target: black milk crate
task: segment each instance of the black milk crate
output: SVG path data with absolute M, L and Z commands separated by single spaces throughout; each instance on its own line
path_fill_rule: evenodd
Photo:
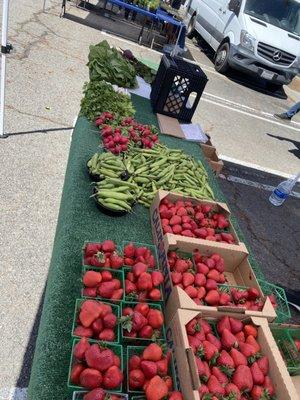
M 152 89 L 150 97 L 152 106 L 154 112 L 170 116 L 176 118 L 180 121 L 190 123 L 204 89 L 208 81 L 207 77 L 200 67 L 194 64 L 188 62 L 179 57 L 173 57 L 165 54 L 162 59 L 154 81 L 152 85 Z M 196 96 L 190 97 L 191 93 Z

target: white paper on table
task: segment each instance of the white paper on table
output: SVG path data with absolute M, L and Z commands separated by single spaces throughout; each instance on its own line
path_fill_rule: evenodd
M 151 85 L 147 83 L 146 83 L 144 79 L 138 76 L 137 77 L 138 88 L 129 89 L 130 92 L 134 94 L 138 95 L 145 98 L 150 99 L 151 87 Z
M 208 142 L 208 138 L 203 131 L 201 127 L 198 123 L 194 124 L 193 123 L 191 124 L 180 124 L 182 130 L 186 139 L 189 140 L 194 141 L 198 141 L 204 143 Z

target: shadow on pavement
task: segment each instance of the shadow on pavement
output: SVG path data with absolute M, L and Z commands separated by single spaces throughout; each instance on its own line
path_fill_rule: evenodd
M 36 314 L 35 320 L 30 334 L 23 360 L 22 366 L 20 372 L 16 385 L 17 388 L 27 388 L 29 383 L 31 370 L 34 354 L 40 321 L 43 307 L 46 286 L 45 284 L 43 291 L 38 308 Z
M 281 141 L 286 141 L 292 143 L 296 148 L 297 149 L 288 150 L 288 152 L 292 154 L 298 158 L 299 160 L 300 158 L 300 141 L 296 141 L 288 138 L 282 137 L 284 136 L 279 136 L 271 134 L 268 133 L 267 135 L 271 137 L 275 138 Z
M 66 131 L 74 129 L 74 127 L 59 127 L 57 128 L 39 129 L 35 130 L 25 131 L 11 132 L 6 133 L 6 137 L 22 135 L 26 134 L 39 133 L 46 133 L 60 131 Z
M 288 99 L 283 87 L 278 86 L 276 89 L 272 88 L 272 89 L 268 88 L 268 83 L 264 80 L 257 77 L 253 77 L 246 74 L 240 71 L 231 69 L 226 75 L 228 79 L 234 82 L 242 85 L 254 91 L 257 91 L 266 95 L 282 99 Z M 215 53 L 213 49 L 198 35 L 197 35 L 196 39 L 197 43 L 193 42 L 193 44 L 200 48 L 198 49 L 205 54 L 209 59 L 212 63 L 212 67 L 214 64 L 214 59 Z

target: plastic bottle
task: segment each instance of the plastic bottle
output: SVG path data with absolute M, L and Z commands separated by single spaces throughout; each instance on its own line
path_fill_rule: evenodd
M 300 177 L 300 173 L 293 178 L 291 178 L 282 182 L 276 187 L 272 193 L 269 198 L 269 200 L 273 205 L 277 206 L 281 206 L 283 203 L 285 201 L 292 191 L 294 186 L 297 182 Z

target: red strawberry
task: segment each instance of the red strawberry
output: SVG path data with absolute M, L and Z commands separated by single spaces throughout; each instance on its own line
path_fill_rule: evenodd
M 170 393 L 169 396 L 168 400 L 184 400 L 182 395 L 181 393 L 177 391 L 174 391 Z
M 185 272 L 182 277 L 183 279 L 182 278 L 183 286 L 186 287 L 192 285 L 194 282 L 195 278 L 193 274 L 189 272 Z
M 110 367 L 105 371 L 103 378 L 103 385 L 106 389 L 110 390 L 118 388 L 121 384 L 123 380 L 123 374 L 121 370 L 116 366 L 115 365 Z
M 134 311 L 130 318 L 131 324 L 132 322 L 132 327 L 131 327 L 133 331 L 137 332 L 141 330 L 143 326 L 147 325 L 147 320 L 140 312 L 136 311 Z M 129 325 L 129 330 L 126 326 L 125 329 L 126 329 L 130 332 L 131 330 Z
M 202 287 L 200 286 L 205 286 L 206 282 L 206 278 L 204 274 L 202 273 L 198 273 L 195 275 L 194 284 L 197 286 Z
M 103 324 L 105 328 L 109 328 L 112 329 L 116 326 L 117 322 L 117 316 L 112 313 L 108 313 L 110 314 L 106 314 L 103 318 Z
M 93 329 L 89 328 L 86 328 L 80 325 L 78 325 L 74 330 L 73 334 L 76 336 L 83 337 L 92 337 L 93 335 Z
M 186 326 L 186 330 L 188 335 L 194 335 L 195 333 L 200 331 L 201 327 L 196 318 L 193 318 Z
M 168 373 L 168 359 L 166 358 L 163 359 L 156 362 L 157 370 L 157 374 L 161 376 L 166 376 Z
M 123 292 L 124 292 L 122 288 L 121 288 L 117 290 L 114 290 L 112 297 L 111 295 L 111 300 L 121 300 L 123 297 Z
M 269 370 L 269 361 L 267 356 L 264 356 L 257 360 L 257 363 L 262 373 L 266 376 L 268 374 Z
M 167 395 L 169 390 L 167 385 L 164 381 L 163 379 L 158 376 L 154 376 L 150 381 L 149 384 L 146 389 L 146 396 L 147 400 L 160 400 L 164 399 Z
M 102 341 L 106 341 L 111 342 L 115 340 L 115 334 L 114 330 L 108 328 L 104 328 L 99 334 L 99 339 Z
M 202 357 L 204 356 L 207 361 L 209 361 L 217 357 L 219 353 L 217 347 L 208 341 L 206 339 L 204 342 L 203 340 L 202 346 L 199 347 L 199 352 Z
M 74 364 L 71 370 L 70 379 L 73 384 L 78 385 L 79 383 L 79 378 L 81 373 L 85 368 L 83 364 Z
M 161 293 L 159 289 L 155 288 L 153 289 L 148 293 L 149 299 L 151 299 L 153 301 L 157 301 L 161 300 Z
M 207 382 L 211 374 L 209 367 L 206 361 L 202 361 L 199 357 L 195 357 L 195 360 L 197 367 L 198 374 L 202 382 Z
M 217 282 L 215 280 L 211 279 L 207 279 L 205 286 L 206 289 L 209 290 L 216 290 L 217 288 Z
M 198 287 L 197 299 L 201 300 L 202 298 L 203 300 L 206 295 L 206 289 L 204 287 L 200 287 L 199 289 Z
M 256 354 L 256 349 L 251 345 L 247 343 L 240 342 L 239 344 L 239 348 L 242 354 L 247 358 L 252 356 Z
M 180 273 L 186 272 L 189 268 L 188 262 L 187 261 L 182 259 L 178 259 L 175 264 L 174 270 L 177 272 L 182 272 Z
M 114 365 L 114 354 L 111 349 L 106 349 L 102 351 L 101 352 L 99 345 L 97 344 L 93 344 L 85 353 L 85 355 L 86 361 L 89 367 L 92 368 L 96 369 L 102 372 L 103 371 Z
M 254 400 L 258 400 L 269 399 L 270 397 L 267 390 L 264 387 L 260 386 L 254 386 L 250 393 L 251 395 L 251 399 Z
M 206 340 L 207 340 L 213 344 L 217 347 L 218 351 L 220 351 L 222 347 L 220 340 L 215 336 L 212 334 L 210 333 L 206 335 Z
M 139 262 L 137 263 L 132 267 L 132 271 L 135 277 L 139 277 L 143 272 L 147 272 L 147 265 L 145 263 Z
M 217 290 L 208 290 L 210 291 L 206 294 L 205 301 L 206 303 L 211 306 L 215 306 L 218 305 L 220 297 L 220 296 Z
M 107 253 L 111 253 L 115 251 L 116 250 L 116 246 L 114 242 L 115 241 L 109 240 L 104 240 L 106 241 L 102 242 L 102 248 L 103 252 Z
M 254 288 L 249 288 L 247 289 L 248 293 L 248 299 L 253 300 L 255 300 L 260 297 L 260 293 L 259 293 L 258 289 Z
M 176 285 L 182 282 L 182 273 L 172 271 L 171 274 L 172 281 L 174 285 Z
M 135 389 L 141 389 L 143 386 L 145 382 L 145 377 L 143 373 L 140 369 L 134 369 L 129 372 L 129 387 L 134 390 Z
M 100 272 L 90 270 L 86 272 L 85 273 L 83 277 L 83 282 L 84 286 L 92 288 L 93 287 L 97 286 L 102 280 L 102 276 Z
M 210 393 L 211 393 L 219 397 L 225 395 L 225 390 L 217 378 L 213 375 L 211 375 L 207 383 L 208 388 Z
M 220 336 L 225 328 L 229 330 L 231 330 L 231 328 L 230 321 L 228 316 L 224 316 L 218 321 L 217 326 L 218 334 L 219 332 Z
M 134 355 L 130 357 L 128 367 L 129 367 L 129 371 L 136 369 L 140 369 L 141 358 L 137 355 Z
M 109 271 L 102 271 L 102 281 L 111 281 L 113 278 L 112 273 Z
M 243 331 L 239 332 L 236 334 L 235 335 L 239 343 L 242 342 L 244 343 L 245 341 L 245 335 Z
M 134 311 L 140 312 L 139 313 L 141 314 L 145 317 L 147 317 L 148 314 L 150 309 L 149 305 L 146 303 L 139 303 L 135 306 Z
M 124 249 L 123 254 L 124 252 L 124 257 L 133 258 L 135 254 L 135 247 L 133 243 L 132 242 L 128 244 L 124 247 Z
M 96 388 L 83 396 L 83 400 L 105 400 L 105 395 L 106 397 L 105 391 L 101 388 Z
M 123 265 L 123 259 L 122 257 L 117 255 L 118 254 L 113 254 L 112 256 L 111 254 L 110 260 L 111 268 L 116 269 L 118 269 L 122 267 Z
M 164 278 L 163 274 L 159 271 L 153 271 L 151 274 L 152 282 L 154 287 L 158 287 L 159 285 L 163 283 L 164 279 Z
M 269 376 L 266 376 L 264 382 L 263 387 L 267 390 L 269 395 L 272 396 L 275 394 L 275 390 L 271 379 Z
M 219 303 L 221 306 L 225 306 L 229 304 L 231 300 L 231 298 L 229 294 L 225 292 L 221 292 L 220 295 Z
M 241 393 L 237 386 L 230 382 L 225 387 L 226 396 L 227 395 L 234 394 L 235 396 L 234 398 L 233 396 L 231 397 L 235 400 L 240 400 L 241 398 Z
M 259 363 L 255 362 L 251 365 L 250 369 L 252 374 L 253 380 L 254 385 L 261 385 L 263 384 L 265 379 L 264 375 L 260 369 L 258 364 Z
M 89 368 L 85 368 L 81 373 L 79 379 L 80 385 L 88 389 L 94 389 L 100 386 L 102 382 L 102 376 L 101 372 L 95 369 Z
M 296 338 L 293 338 L 295 344 L 297 348 L 298 352 L 300 352 L 300 340 Z
M 151 290 L 153 287 L 151 276 L 151 274 L 146 272 L 144 272 L 138 277 L 137 286 L 138 290 Z
M 226 375 L 217 367 L 213 366 L 211 372 L 212 370 L 212 373 L 218 380 L 221 384 L 223 386 L 224 386 L 228 383 L 228 379 Z
M 233 347 L 230 351 L 230 354 L 234 362 L 235 366 L 242 365 L 243 365 L 247 366 L 248 362 L 247 363 L 247 358 L 238 350 L 234 348 Z
M 231 317 L 229 317 L 230 324 L 231 328 L 231 332 L 234 334 L 235 334 L 243 330 L 243 325 L 242 321 L 236 319 Z
M 196 266 L 196 268 L 198 273 L 203 273 L 201 274 L 207 275 L 208 271 L 209 273 L 209 268 L 203 263 L 199 262 L 201 263 L 197 263 Z
M 217 360 L 217 364 L 220 365 L 227 366 L 225 367 L 235 368 L 235 364 L 233 359 L 232 358 L 226 350 L 222 350 Z
M 245 325 L 243 331 L 244 329 L 245 336 L 247 336 L 252 335 L 255 339 L 258 335 L 258 333 L 257 329 L 254 325 L 250 324 L 247 324 Z
M 137 291 L 137 288 L 135 284 L 129 280 L 127 279 L 125 279 L 125 293 L 128 294 L 133 293 Z
M 145 360 L 141 361 L 140 367 L 144 374 L 146 379 L 150 379 L 157 374 L 157 366 L 155 362 L 151 361 L 143 361 Z
M 199 324 L 200 322 L 201 327 L 203 330 L 206 336 L 209 333 L 213 332 L 212 331 L 211 325 L 206 321 L 204 319 L 200 319 Z
M 164 317 L 162 312 L 160 310 L 154 309 L 150 309 L 148 315 L 147 314 L 148 324 L 154 329 L 160 329 L 163 325 L 164 321 Z
M 90 256 L 94 255 L 96 253 L 101 250 L 101 244 L 99 243 L 87 243 L 84 250 L 85 256 L 89 257 Z
M 193 299 L 197 297 L 198 293 L 198 290 L 193 286 L 188 286 L 184 289 L 185 291 L 188 295 L 189 297 L 193 298 Z
M 97 288 L 95 287 L 93 288 L 84 288 L 83 291 L 83 296 L 86 297 L 96 297 L 97 295 Z
M 201 384 L 201 385 L 198 390 L 200 398 L 201 399 L 205 399 L 205 394 L 209 394 L 209 390 L 207 386 L 205 384 Z
M 229 350 L 230 349 L 233 347 L 238 347 L 238 343 L 236 337 L 226 328 L 224 328 L 222 334 L 221 338 L 221 342 L 224 348 Z
M 74 350 L 73 353 L 75 358 L 79 360 L 84 360 L 85 356 L 85 352 L 90 348 L 90 343 L 89 343 L 87 338 L 86 337 L 82 337 L 78 343 L 74 346 Z
M 212 279 L 216 281 L 217 282 L 219 282 L 219 275 L 220 275 L 218 271 L 216 269 L 212 269 L 208 272 L 207 277 L 208 279 Z
M 250 368 L 248 366 L 240 365 L 239 365 L 235 371 L 232 378 L 232 382 L 237 386 L 240 391 L 251 391 L 253 387 L 253 380 Z
M 156 343 L 152 343 L 149 345 L 144 349 L 142 358 L 145 360 L 152 361 L 159 361 L 162 357 L 163 354 L 162 351 L 161 347 L 157 344 Z
M 246 343 L 250 344 L 251 345 L 255 348 L 256 352 L 259 352 L 261 349 L 260 345 L 258 343 L 255 338 L 251 335 L 249 335 L 246 339 Z
M 87 300 L 82 303 L 79 315 L 79 319 L 81 323 L 84 327 L 90 327 L 94 320 L 98 318 L 100 313 L 99 310 L 100 303 L 96 301 L 92 300 Z
M 99 286 L 98 287 L 98 294 L 102 297 L 107 298 L 111 298 L 115 289 L 115 284 L 111 281 L 107 281 L 105 282 L 101 282 Z

